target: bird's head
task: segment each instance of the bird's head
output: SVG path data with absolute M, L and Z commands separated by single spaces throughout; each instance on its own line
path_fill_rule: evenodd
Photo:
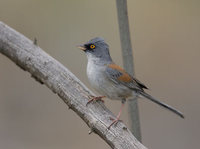
M 97 38 L 94 38 L 82 45 L 79 45 L 78 48 L 79 48 L 85 52 L 89 60 L 91 58 L 96 59 L 94 58 L 105 60 L 111 60 L 109 51 L 109 47 L 107 43 L 105 42 L 103 38 L 99 37 L 95 37 Z

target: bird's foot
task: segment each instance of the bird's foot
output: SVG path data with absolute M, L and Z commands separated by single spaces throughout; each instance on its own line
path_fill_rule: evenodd
M 94 101 L 100 101 L 104 103 L 104 100 L 101 99 L 106 97 L 104 96 L 98 96 L 96 97 L 94 96 L 89 97 L 92 98 L 87 102 L 86 106 L 90 103 Z
M 118 118 L 118 117 L 115 119 L 111 117 L 110 118 L 111 121 L 112 119 L 112 123 L 109 125 L 107 129 L 110 129 L 111 126 L 115 124 L 115 126 L 118 122 L 122 122 L 123 121 Z

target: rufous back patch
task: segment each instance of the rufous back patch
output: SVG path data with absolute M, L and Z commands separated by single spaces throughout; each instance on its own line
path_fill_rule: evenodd
M 119 66 L 115 64 L 110 64 L 107 66 L 113 69 L 117 70 L 123 74 L 117 78 L 118 80 L 123 82 L 127 82 L 127 83 L 132 81 L 132 80 L 131 76 L 127 73 L 126 73 L 124 69 L 123 69 Z

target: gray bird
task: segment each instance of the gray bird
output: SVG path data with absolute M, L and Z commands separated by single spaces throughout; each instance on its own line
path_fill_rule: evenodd
M 107 43 L 105 43 L 104 39 L 99 37 L 95 37 L 97 38 L 92 39 L 88 42 L 84 44 L 79 46 L 80 49 L 84 51 L 87 56 L 88 61 L 87 68 L 87 74 L 89 81 L 91 85 L 96 91 L 102 95 L 102 96 L 92 98 L 88 103 L 95 100 L 100 100 L 104 97 L 115 100 L 121 100 L 122 104 L 119 114 L 118 114 L 116 119 L 113 119 L 113 121 L 108 128 L 110 128 L 113 124 L 118 122 L 124 105 L 126 100 L 129 99 L 133 99 L 133 97 L 138 96 L 142 96 L 167 109 L 173 112 L 178 115 L 182 118 L 184 118 L 184 116 L 181 112 L 170 106 L 156 99 L 150 95 L 145 92 L 144 89 L 148 89 L 145 85 L 135 78 L 129 74 L 123 69 L 119 66 L 117 65 L 113 62 L 109 52 L 109 47 Z

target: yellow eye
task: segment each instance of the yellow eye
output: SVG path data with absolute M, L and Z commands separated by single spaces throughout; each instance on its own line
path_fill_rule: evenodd
M 95 47 L 95 45 L 93 44 L 89 46 L 91 47 L 89 48 L 94 49 Z

